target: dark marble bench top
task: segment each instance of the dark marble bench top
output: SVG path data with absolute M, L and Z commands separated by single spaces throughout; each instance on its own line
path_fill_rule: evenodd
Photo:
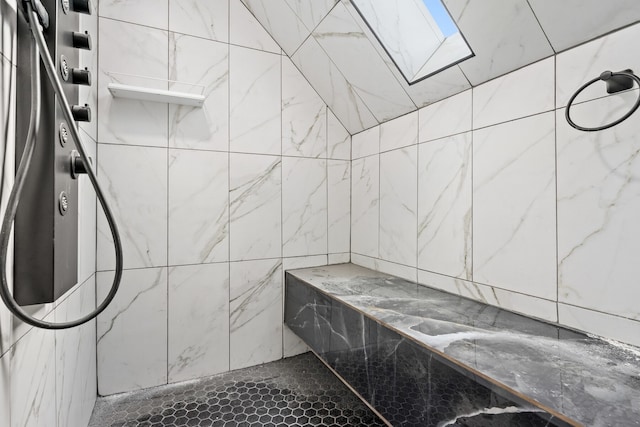
M 331 297 L 339 300 L 374 320 L 448 359 L 467 370 L 473 375 L 479 375 L 495 384 L 521 396 L 533 404 L 589 426 L 640 426 L 640 349 L 607 341 L 491 306 L 351 264 L 329 266 L 287 271 Z

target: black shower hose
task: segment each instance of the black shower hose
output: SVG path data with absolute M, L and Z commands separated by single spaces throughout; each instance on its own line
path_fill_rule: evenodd
M 121 282 L 123 266 L 122 244 L 115 220 L 102 191 L 80 138 L 71 110 L 56 72 L 54 63 L 49 53 L 39 22 L 38 16 L 34 11 L 30 2 L 25 2 L 30 30 L 34 40 L 31 46 L 31 112 L 25 148 L 18 168 L 3 220 L 0 232 L 0 296 L 11 313 L 24 322 L 35 327 L 52 330 L 66 329 L 76 327 L 88 322 L 96 317 L 105 310 L 115 297 Z M 40 86 L 39 59 L 41 59 L 57 96 L 65 119 L 69 125 L 70 132 L 101 206 L 105 214 L 113 239 L 115 254 L 115 272 L 112 286 L 105 300 L 92 312 L 76 320 L 60 323 L 54 323 L 32 317 L 20 307 L 13 297 L 10 291 L 6 271 L 6 265 L 12 225 L 14 221 L 21 194 L 28 172 L 34 151 L 40 115 Z

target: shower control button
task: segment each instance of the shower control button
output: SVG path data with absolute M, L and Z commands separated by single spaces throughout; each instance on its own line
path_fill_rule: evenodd
M 74 12 L 86 14 L 91 14 L 91 4 L 90 0 L 72 0 L 72 9 Z
M 64 122 L 60 124 L 59 129 L 59 141 L 62 146 L 65 146 L 69 139 L 69 132 L 67 127 L 65 123 Z
M 80 174 L 87 174 L 88 168 L 80 155 L 76 150 L 72 150 L 71 155 L 71 175 L 73 179 L 77 179 Z M 92 163 L 92 159 L 90 157 L 88 162 Z
M 90 34 L 86 30 L 84 33 L 78 32 L 72 32 L 72 43 L 74 48 L 88 50 L 92 50 L 92 43 Z
M 67 195 L 66 192 L 62 191 L 59 196 L 59 204 L 58 202 L 60 214 L 64 216 L 67 212 L 69 208 L 69 200 Z
M 70 5 L 69 0 L 61 0 L 62 9 L 65 14 L 66 14 L 70 11 L 69 10 Z
M 69 65 L 67 59 L 64 55 L 60 55 L 60 61 L 59 66 L 61 75 L 64 81 L 68 81 L 69 77 L 70 71 Z
M 83 106 L 75 105 L 71 107 L 73 117 L 75 121 L 82 122 L 91 122 L 91 108 L 86 104 Z
M 91 84 L 91 72 L 86 68 L 83 69 L 75 68 L 71 70 L 72 79 L 71 80 L 73 84 L 83 85 L 90 86 Z

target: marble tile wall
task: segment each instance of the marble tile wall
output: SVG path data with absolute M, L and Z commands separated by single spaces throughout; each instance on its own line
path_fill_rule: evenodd
M 212 0 L 205 5 L 196 0 L 162 0 L 163 7 L 149 7 L 144 17 L 131 11 L 145 6 L 134 1 L 101 0 L 99 13 L 100 47 L 98 149 L 100 179 L 104 181 L 122 231 L 126 257 L 123 289 L 113 306 L 97 320 L 98 393 L 105 395 L 205 376 L 278 359 L 307 350 L 283 325 L 283 268 L 350 261 L 351 135 L 285 53 L 291 45 L 274 41 L 241 0 Z M 203 85 L 206 99 L 202 109 L 111 98 L 106 86 L 113 80 L 128 82 L 130 77 L 115 72 L 171 80 L 169 88 L 181 89 L 187 83 Z M 108 288 L 113 262 L 111 243 L 103 217 L 98 213 L 97 264 L 97 296 L 102 296 Z M 297 7 L 310 23 L 321 13 L 307 8 L 305 4 L 285 0 L 262 12 L 272 14 L 280 7 Z M 157 80 L 147 80 L 150 86 L 167 84 Z M 287 19 L 287 15 L 269 15 L 275 19 Z
M 57 426 L 83 427 L 87 425 L 96 399 L 96 320 L 81 327 L 63 331 L 49 331 L 33 328 L 13 318 L 0 302 L 0 425 L 8 427 Z M 92 187 L 86 178 L 80 177 L 80 193 L 78 285 L 54 303 L 28 307 L 27 311 L 34 316 L 57 322 L 69 321 L 80 317 L 95 308 L 96 300 L 95 282 L 96 202 Z M 4 173 L 0 210 L 3 214 L 13 179 L 15 146 L 16 60 L 16 0 L 0 0 L 0 158 Z M 83 141 L 92 158 L 97 161 L 95 122 L 81 125 Z M 97 40 L 97 8 L 92 16 L 83 16 L 81 26 Z M 81 89 L 80 98 L 96 111 L 96 86 Z M 95 50 L 81 54 L 81 65 L 96 70 L 97 58 Z
M 634 117 L 607 131 L 586 133 L 571 128 L 564 118 L 566 101 L 581 84 L 608 69 L 640 68 L 625 48 L 640 35 L 640 25 L 636 24 L 483 84 L 419 110 L 417 117 L 406 115 L 353 136 L 351 254 L 352 262 L 491 304 L 631 344 L 640 345 L 640 312 L 634 303 L 640 296 L 640 288 L 634 285 L 638 272 L 636 259 L 640 251 L 640 227 L 637 220 L 640 167 L 637 160 L 640 126 Z M 580 98 L 571 113 L 577 123 L 595 126 L 622 116 L 640 94 L 637 89 L 608 96 L 603 85 L 597 85 Z

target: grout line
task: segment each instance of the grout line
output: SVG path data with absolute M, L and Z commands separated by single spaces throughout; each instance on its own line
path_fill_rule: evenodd
M 548 36 L 537 15 L 534 9 L 531 5 L 529 0 L 526 0 L 526 2 L 543 34 L 545 37 L 551 48 L 554 53 L 554 57 L 557 52 L 553 45 L 552 45 L 551 41 Z
M 166 262 L 169 266 L 170 240 L 170 219 L 169 215 L 170 209 L 170 166 L 169 157 L 170 153 L 169 148 L 171 136 L 171 117 L 172 105 L 167 105 L 166 115 L 167 113 L 167 143 L 165 151 L 166 159 L 166 212 L 165 216 L 166 222 Z M 169 335 L 170 327 L 169 318 L 170 314 L 169 269 L 167 266 L 165 288 L 166 296 L 166 332 L 165 336 L 166 340 L 166 383 L 169 383 L 169 366 L 170 362 L 169 355 Z M 171 78 L 171 52 L 172 48 L 171 43 L 177 43 L 176 39 L 169 30 L 170 12 L 170 8 L 169 1 L 167 1 L 167 77 Z
M 228 204 L 227 209 L 228 215 L 227 219 L 228 235 L 228 260 L 231 260 L 231 51 L 232 51 L 230 43 L 227 46 L 227 73 L 228 77 L 227 90 L 227 160 L 228 168 L 227 172 L 228 176 L 227 197 Z M 231 368 L 231 288 L 232 284 L 231 269 L 231 262 L 228 262 L 227 268 L 228 274 L 227 305 L 227 367 L 228 372 Z M 229 42 L 231 41 L 230 35 L 231 31 L 231 7 L 228 3 L 227 14 L 227 38 Z
M 555 241 L 556 239 L 555 252 L 556 280 L 556 322 L 560 324 L 559 305 L 560 268 L 559 261 L 559 238 L 558 215 L 558 133 L 557 112 L 554 116 L 554 163 L 555 193 Z M 553 84 L 554 88 L 554 105 L 557 105 L 557 92 L 556 88 L 557 82 L 557 57 L 554 56 L 554 80 Z
M 471 122 L 471 127 L 468 132 L 470 135 L 469 153 L 470 167 L 470 199 L 470 212 L 471 216 L 470 221 L 471 221 L 470 226 L 470 269 L 471 281 L 473 281 L 474 275 L 474 222 L 474 155 L 474 137 L 475 133 L 474 124 L 474 91 L 472 88 L 471 93 L 471 112 L 470 116 Z

